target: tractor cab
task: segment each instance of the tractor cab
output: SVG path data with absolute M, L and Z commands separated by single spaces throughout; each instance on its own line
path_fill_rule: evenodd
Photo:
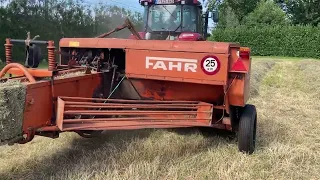
M 208 12 L 202 14 L 202 7 L 201 3 L 197 0 L 139 0 L 140 5 L 144 6 L 144 30 L 143 34 L 145 39 L 150 40 L 188 40 L 194 41 L 205 40 L 207 35 L 207 31 L 209 14 Z M 213 20 L 216 21 L 216 13 L 211 17 L 214 17 Z

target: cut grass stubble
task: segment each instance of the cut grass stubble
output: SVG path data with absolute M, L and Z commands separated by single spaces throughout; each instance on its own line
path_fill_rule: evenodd
M 54 140 L 47 138 L 37 138 L 31 143 L 24 145 L 17 145 L 10 147 L 0 147 L 0 167 L 1 177 L 6 177 L 12 179 L 22 178 L 27 179 L 45 179 L 49 178 L 68 179 L 227 179 L 315 179 L 319 178 L 320 160 L 319 117 L 319 99 L 315 99 L 320 90 L 312 88 L 315 84 L 319 85 L 320 76 L 315 73 L 310 79 L 308 68 L 314 68 L 313 63 L 307 64 L 305 69 L 299 69 L 299 61 L 293 62 L 279 61 L 270 63 L 265 61 L 254 61 L 251 77 L 251 88 L 259 93 L 252 96 L 249 102 L 257 106 L 258 114 L 258 139 L 256 152 L 250 156 L 238 152 L 236 142 L 228 140 L 222 136 L 205 137 L 195 129 L 174 131 L 158 130 L 126 131 L 111 131 L 96 139 L 83 139 L 73 133 L 63 133 L 59 139 Z

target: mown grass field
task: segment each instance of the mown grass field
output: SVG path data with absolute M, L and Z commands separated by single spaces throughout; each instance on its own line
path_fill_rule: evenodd
M 52 139 L 39 137 L 28 144 L 24 145 L 4 146 L 0 147 L 0 179 L 137 179 L 224 179 L 320 179 L 320 61 L 267 57 L 269 58 L 254 58 L 252 69 L 252 97 L 249 103 L 256 105 L 258 113 L 257 148 L 255 153 L 249 156 L 238 152 L 236 142 L 220 134 L 210 136 L 206 136 L 194 129 L 188 129 L 176 131 L 158 130 L 116 131 L 106 132 L 102 137 L 95 139 L 84 139 L 73 133 L 63 133 L 59 139 Z

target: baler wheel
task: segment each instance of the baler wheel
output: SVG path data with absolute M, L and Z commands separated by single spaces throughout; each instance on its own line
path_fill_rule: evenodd
M 249 104 L 244 107 L 243 112 L 240 118 L 238 133 L 238 147 L 239 151 L 244 152 L 248 154 L 252 154 L 254 152 L 255 148 L 256 138 L 257 118 L 257 114 L 256 107 L 253 105 L 249 105 Z

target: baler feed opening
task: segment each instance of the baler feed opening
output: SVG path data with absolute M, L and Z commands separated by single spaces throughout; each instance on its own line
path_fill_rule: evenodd
M 57 126 L 62 131 L 94 130 L 109 130 L 151 128 L 167 128 L 182 127 L 205 126 L 210 126 L 212 118 L 213 105 L 195 101 L 164 101 L 142 100 L 128 100 L 106 99 L 98 99 L 74 97 L 58 97 Z

